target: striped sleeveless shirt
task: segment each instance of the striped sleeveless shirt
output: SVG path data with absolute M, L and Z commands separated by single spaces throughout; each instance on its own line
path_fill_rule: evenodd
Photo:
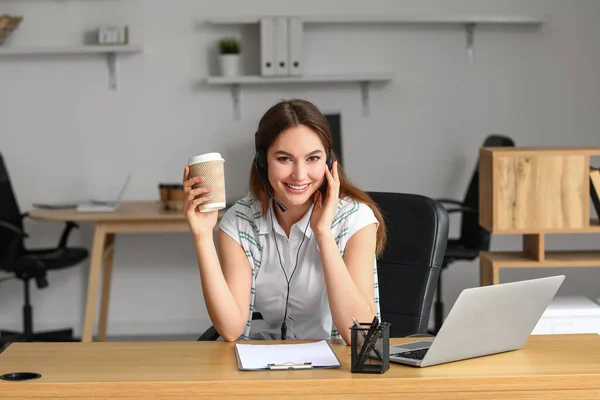
M 287 277 L 291 275 L 298 257 L 298 264 L 290 282 L 290 298 L 288 312 L 288 338 L 293 339 L 313 339 L 342 338 L 334 325 L 329 307 L 318 246 L 309 224 L 310 208 L 299 222 L 292 227 L 288 238 L 273 216 L 272 205 L 266 215 L 262 215 L 260 201 L 250 194 L 238 201 L 225 213 L 220 223 L 220 229 L 241 245 L 252 269 L 252 283 L 248 319 L 240 340 L 257 339 L 279 339 L 279 332 L 284 313 L 287 284 L 282 268 L 286 269 Z M 379 224 L 371 208 L 350 198 L 339 199 L 337 212 L 332 223 L 332 231 L 342 257 L 348 241 L 355 232 L 372 223 Z M 379 296 L 376 259 L 373 263 L 374 285 L 374 295 L 377 315 L 380 319 Z M 264 321 L 252 321 L 252 314 L 256 310 L 263 315 Z M 262 327 L 259 331 L 252 330 L 253 323 Z

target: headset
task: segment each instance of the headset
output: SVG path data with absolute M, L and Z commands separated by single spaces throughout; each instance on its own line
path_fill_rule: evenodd
M 290 284 L 298 265 L 299 253 L 305 238 L 306 234 L 314 209 L 313 207 L 306 226 L 302 240 L 298 248 L 295 265 L 289 278 L 286 273 L 278 247 L 276 238 L 274 238 L 276 248 L 278 255 L 279 261 L 287 283 L 287 289 L 285 310 L 283 320 L 281 327 L 281 340 L 286 340 L 287 324 L 286 324 L 288 309 L 290 289 Z M 267 162 L 265 149 L 261 147 L 256 143 L 256 152 L 254 160 L 254 164 L 259 178 L 262 182 L 265 189 L 269 195 L 275 202 L 282 212 L 284 212 L 288 209 L 283 204 L 276 199 L 266 183 L 267 171 Z M 326 161 L 327 168 L 332 171 L 333 159 L 331 152 L 328 151 Z M 323 183 L 319 189 L 324 196 L 327 189 L 327 180 L 324 179 Z M 271 213 L 272 232 L 274 232 L 273 214 Z

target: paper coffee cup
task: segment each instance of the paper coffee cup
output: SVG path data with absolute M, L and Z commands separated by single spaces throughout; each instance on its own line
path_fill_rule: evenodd
M 193 185 L 193 188 L 208 187 L 212 189 L 209 193 L 198 196 L 203 197 L 211 196 L 211 198 L 207 203 L 203 203 L 198 209 L 202 212 L 208 212 L 226 208 L 226 198 L 224 172 L 224 160 L 219 153 L 207 153 L 193 157 L 188 160 L 189 174 L 190 178 L 198 176 L 204 177 L 204 181 Z

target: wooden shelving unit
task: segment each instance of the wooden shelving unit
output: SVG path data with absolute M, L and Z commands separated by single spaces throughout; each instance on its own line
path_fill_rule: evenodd
M 481 148 L 479 156 L 480 225 L 493 234 L 523 234 L 523 250 L 511 252 L 481 252 L 480 257 L 480 285 L 499 284 L 499 269 L 506 268 L 559 267 L 587 267 L 600 266 L 600 250 L 560 251 L 546 251 L 545 246 L 545 234 L 573 234 L 600 233 L 599 219 L 590 219 L 590 156 L 600 156 L 600 148 Z
M 107 65 L 109 74 L 109 88 L 114 89 L 118 88 L 117 71 L 117 55 L 124 54 L 131 54 L 140 53 L 144 50 L 142 45 L 83 45 L 79 46 L 48 46 L 26 47 L 14 47 L 0 48 L 0 57 L 14 57 L 19 56 L 23 57 L 30 56 L 49 56 L 54 55 L 63 56 L 92 55 L 96 54 L 106 56 Z

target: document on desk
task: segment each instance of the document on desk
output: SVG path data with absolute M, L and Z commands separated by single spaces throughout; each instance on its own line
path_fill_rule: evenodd
M 236 344 L 235 348 L 238 367 L 241 370 L 261 370 L 265 369 L 276 370 L 323 368 L 340 368 L 341 364 L 335 353 L 327 341 L 324 340 L 312 343 L 290 344 L 267 344 L 263 345 L 255 344 Z

